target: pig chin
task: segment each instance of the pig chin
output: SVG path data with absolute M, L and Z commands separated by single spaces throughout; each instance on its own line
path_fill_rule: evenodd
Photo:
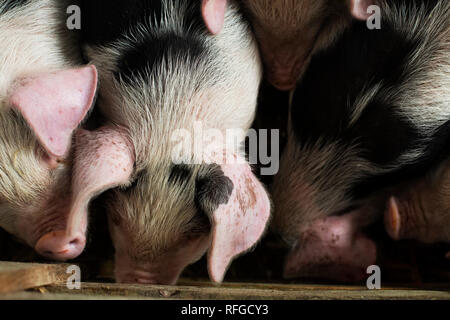
M 280 42 L 262 41 L 260 45 L 265 69 L 265 75 L 269 83 L 279 90 L 284 91 L 289 91 L 295 89 L 297 83 L 309 62 L 311 50 L 305 50 L 305 46 L 294 46 L 290 43 Z
M 161 261 L 162 262 L 137 264 L 122 256 L 116 256 L 115 276 L 116 282 L 120 283 L 139 284 L 148 284 L 175 285 L 179 277 L 185 266 L 175 265 Z
M 184 269 L 189 265 L 199 260 L 206 252 L 210 244 L 210 240 L 208 236 L 204 236 L 193 240 L 187 240 L 185 244 L 180 247 L 170 250 L 156 258 L 149 261 L 137 261 L 131 258 L 129 254 L 122 250 L 117 251 L 115 257 L 115 276 L 116 282 L 121 283 L 153 284 L 166 285 L 175 285 Z
M 266 76 L 268 81 L 277 89 L 281 91 L 289 91 L 295 89 L 297 83 L 300 78 L 306 64 L 304 59 L 293 59 L 292 62 L 284 63 L 274 62 L 269 60 L 266 64 Z

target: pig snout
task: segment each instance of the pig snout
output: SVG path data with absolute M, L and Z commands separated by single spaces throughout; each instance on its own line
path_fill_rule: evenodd
M 86 243 L 86 239 L 83 233 L 79 233 L 71 235 L 66 233 L 66 231 L 54 231 L 49 233 L 48 233 L 41 237 L 36 244 L 35 249 L 42 256 L 53 260 L 64 261 L 73 259 L 79 256 L 83 251 Z
M 307 49 L 313 45 L 306 41 L 299 41 L 295 39 L 286 39 L 281 41 L 271 36 L 264 38 L 263 34 L 267 34 L 267 32 L 259 31 L 260 37 L 259 35 L 260 48 L 265 70 L 265 75 L 269 83 L 279 90 L 284 91 L 289 91 L 294 89 L 306 66 L 308 65 L 311 49 Z
M 118 283 L 139 284 L 167 285 L 175 285 L 179 277 L 178 272 L 170 274 L 164 271 L 158 270 L 152 271 L 134 270 L 129 271 L 120 271 L 115 274 L 116 280 Z
M 115 271 L 115 278 L 117 283 L 140 284 L 148 284 L 171 285 L 175 285 L 185 265 L 174 265 L 170 263 L 163 263 L 159 262 L 149 263 L 130 263 L 129 259 L 118 256 L 116 256 Z
M 267 58 L 265 62 L 266 68 L 266 75 L 267 79 L 273 86 L 279 90 L 284 91 L 288 91 L 293 90 L 296 86 L 297 82 L 305 64 L 305 59 L 297 57 L 293 57 L 287 54 L 279 53 L 280 54 L 276 54 Z
M 375 243 L 360 232 L 355 227 L 355 222 L 350 214 L 338 217 L 333 217 L 317 220 L 304 229 L 298 242 L 287 258 L 284 270 L 284 275 L 286 278 L 309 277 L 333 280 L 338 281 L 360 281 L 367 277 L 366 272 L 367 267 L 376 263 L 376 248 Z

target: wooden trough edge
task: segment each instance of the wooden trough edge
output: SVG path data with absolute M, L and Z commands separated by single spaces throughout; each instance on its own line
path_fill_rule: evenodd
M 65 264 L 49 264 L 27 263 L 5 262 L 0 262 L 0 292 L 1 294 L 21 291 L 32 288 L 61 283 L 67 280 L 68 275 L 66 272 L 69 265 Z

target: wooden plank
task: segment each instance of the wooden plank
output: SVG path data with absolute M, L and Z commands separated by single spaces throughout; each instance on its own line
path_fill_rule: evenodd
M 370 290 L 359 288 L 354 288 L 353 290 L 331 289 L 322 289 L 312 290 L 311 288 L 305 289 L 301 287 L 286 289 L 274 288 L 275 286 L 267 285 L 263 288 L 225 287 L 220 286 L 210 287 L 186 286 L 133 285 L 116 284 L 82 283 L 81 289 L 72 291 L 69 294 L 78 294 L 82 297 L 125 297 L 129 299 L 207 299 L 230 300 L 306 300 L 376 300 L 389 299 L 393 300 L 402 299 L 408 299 L 412 300 L 423 299 L 431 300 L 438 299 L 443 299 L 450 300 L 450 292 L 446 290 Z M 69 290 L 63 285 L 52 285 L 45 288 L 50 294 L 67 294 Z
M 363 290 L 367 290 L 366 286 L 354 285 L 324 284 L 316 284 L 308 282 L 306 283 L 295 282 L 275 283 L 261 283 L 239 282 L 224 282 L 220 287 L 231 288 L 263 289 L 272 288 L 270 289 L 290 290 Z M 425 283 L 419 287 L 410 284 L 400 283 L 387 283 L 383 285 L 383 290 L 433 290 L 450 291 L 450 283 Z M 191 286 L 214 287 L 217 285 L 206 279 L 198 280 L 194 280 L 184 278 L 180 279 L 178 284 L 182 286 Z
M 8 293 L 20 291 L 31 288 L 53 284 L 65 281 L 69 275 L 65 273 L 68 265 L 62 264 L 46 264 L 26 263 L 4 262 L 0 262 L 0 293 Z
M 116 296 L 94 295 L 85 295 L 70 293 L 46 293 L 23 291 L 24 292 L 19 292 L 4 294 L 0 294 L 0 301 L 3 300 L 64 300 L 62 301 L 69 300 L 126 300 L 130 298 L 123 296 Z M 138 299 L 145 300 L 155 300 L 150 298 L 150 299 L 140 298 Z

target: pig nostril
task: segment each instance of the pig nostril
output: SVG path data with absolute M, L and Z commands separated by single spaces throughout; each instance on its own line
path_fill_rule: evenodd
M 41 254 L 48 258 L 56 260 L 64 261 L 68 260 L 73 259 L 80 255 L 84 249 L 85 241 L 83 236 L 75 236 L 67 237 L 65 231 L 55 231 L 57 232 L 52 232 L 45 235 L 38 240 L 35 247 L 36 251 Z

